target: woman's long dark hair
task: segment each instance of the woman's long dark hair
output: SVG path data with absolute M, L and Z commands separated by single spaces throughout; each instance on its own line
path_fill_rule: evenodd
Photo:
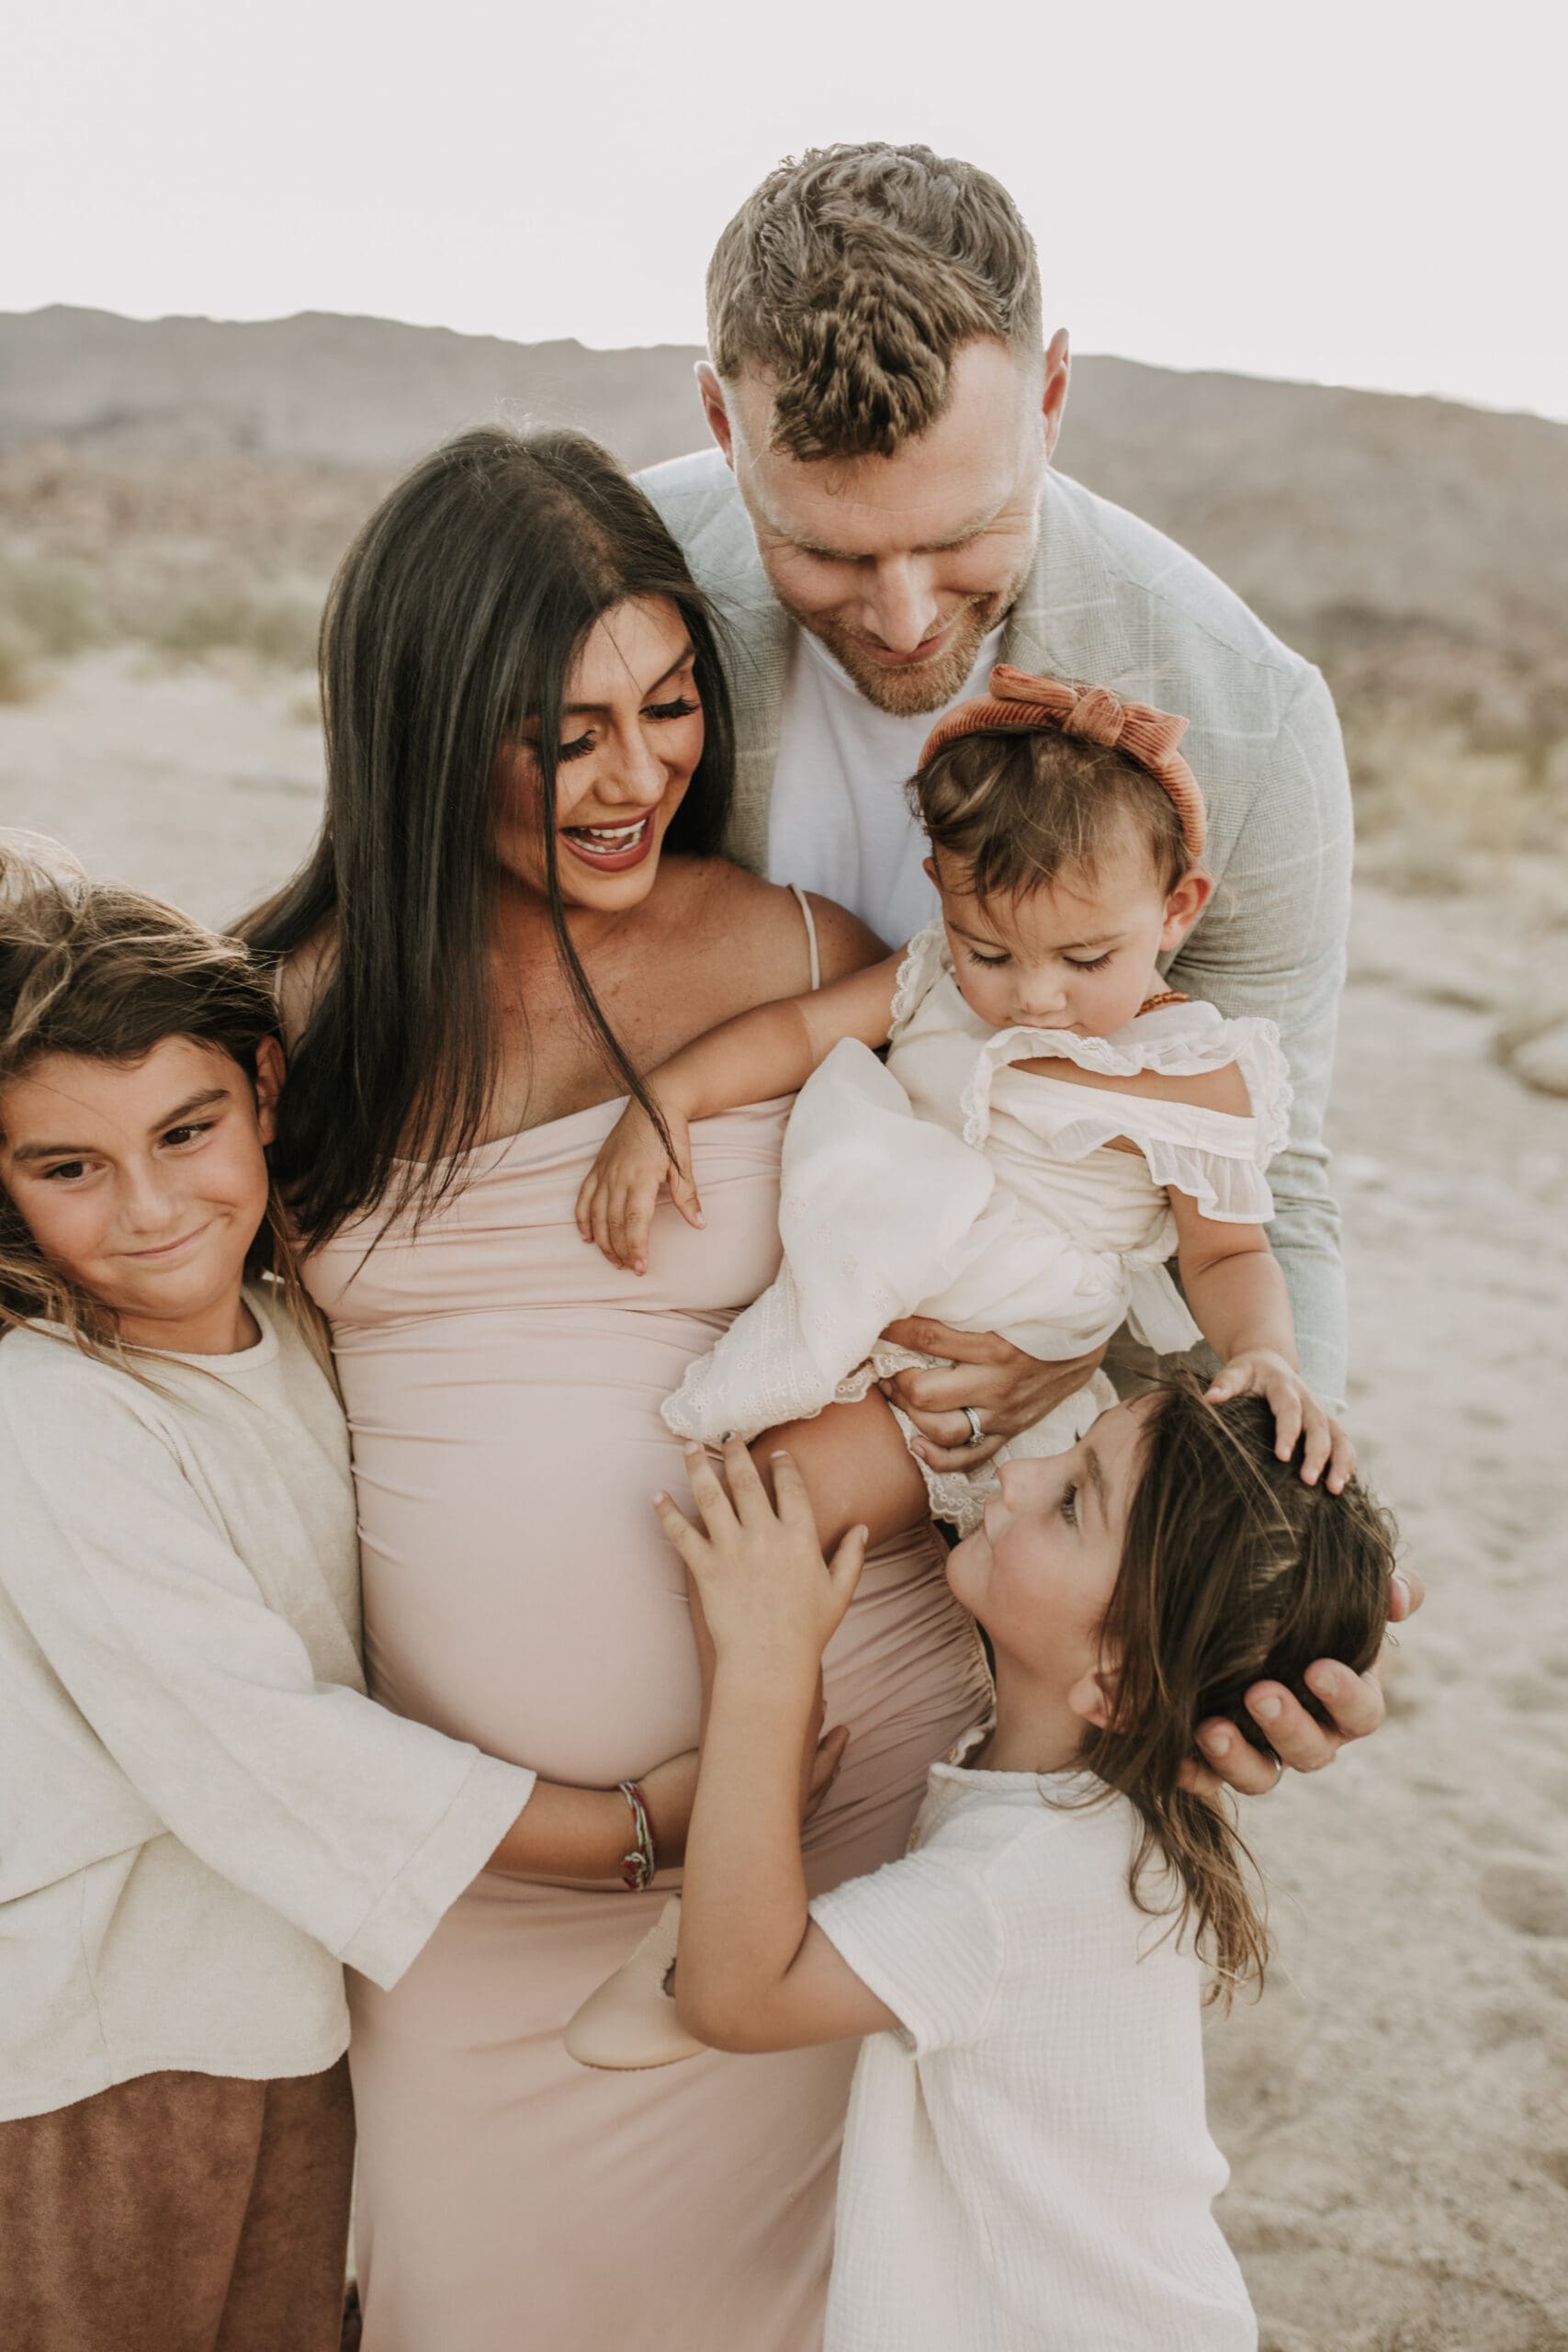
M 556 779 L 562 702 L 570 673 L 596 621 L 626 598 L 667 598 L 689 631 L 706 720 L 703 756 L 665 837 L 666 850 L 701 854 L 717 849 L 728 816 L 733 780 L 733 725 L 712 617 L 677 546 L 652 505 L 597 444 L 567 430 L 525 435 L 491 426 L 463 434 L 418 466 L 371 515 L 342 563 L 323 612 L 320 662 L 327 755 L 327 800 L 321 837 L 300 873 L 242 926 L 254 952 L 275 963 L 324 946 L 321 983 L 291 1055 L 273 1160 L 307 1250 L 370 1207 L 423 1216 L 461 1182 L 498 1079 L 499 1037 L 488 959 L 496 763 L 525 718 L 537 717 L 548 899 L 557 941 L 588 1032 L 624 1086 L 641 1101 L 644 1090 L 590 989 L 569 934 L 557 870 Z

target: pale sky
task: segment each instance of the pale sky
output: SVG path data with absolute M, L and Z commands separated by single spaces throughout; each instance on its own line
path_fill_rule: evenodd
M 309 309 L 373 314 L 530 341 L 571 335 L 594 345 L 703 340 L 702 277 L 715 236 L 749 189 L 781 155 L 846 138 L 916 139 L 985 164 L 1011 188 L 1041 244 L 1048 325 L 1066 323 L 1077 347 L 1162 364 L 1423 391 L 1568 418 L 1562 113 L 1568 51 L 1562 0 L 990 0 L 715 4 L 715 0 L 429 0 L 418 10 L 388 0 L 30 0 L 30 24 L 10 14 L 0 119 L 0 311 L 73 302 L 147 316 L 274 317 Z

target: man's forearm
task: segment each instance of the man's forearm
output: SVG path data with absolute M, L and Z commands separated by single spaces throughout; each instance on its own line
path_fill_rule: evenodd
M 1339 1217 L 1335 1203 L 1325 1193 L 1317 1199 L 1277 1201 L 1276 1217 L 1269 1228 L 1270 1244 L 1285 1281 L 1295 1330 L 1297 1357 L 1303 1378 L 1331 1412 L 1342 1409 L 1347 1365 L 1347 1306 L 1345 1279 L 1339 1247 Z
M 1169 982 L 1212 1002 L 1227 1017 L 1263 1016 L 1277 1024 L 1293 1090 L 1289 1141 L 1268 1168 L 1276 1209 L 1269 1235 L 1290 1291 L 1302 1372 L 1319 1397 L 1332 1408 L 1343 1396 L 1346 1350 L 1345 1295 L 1338 1260 L 1338 1217 L 1330 1192 L 1323 1132 L 1331 1079 L 1337 1004 L 1345 969 L 1352 832 L 1348 781 L 1334 707 L 1321 678 L 1303 671 L 1296 683 L 1273 742 L 1261 756 L 1258 784 L 1241 829 L 1222 861 L 1219 892 L 1169 967 Z

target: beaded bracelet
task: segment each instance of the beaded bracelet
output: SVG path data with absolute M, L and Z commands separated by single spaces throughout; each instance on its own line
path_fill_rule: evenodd
M 621 1859 L 620 1872 L 624 1883 L 630 1892 L 641 1892 L 652 1883 L 658 1867 L 650 1821 L 643 1792 L 636 1781 L 626 1781 L 618 1784 L 619 1792 L 626 1798 L 633 1815 L 635 1844 Z

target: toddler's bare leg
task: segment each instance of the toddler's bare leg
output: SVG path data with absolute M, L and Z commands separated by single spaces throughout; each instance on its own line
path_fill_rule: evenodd
M 829 1405 L 819 1415 L 761 1433 L 750 1449 L 765 1478 L 769 1456 L 782 1446 L 791 1453 L 811 1498 L 819 1543 L 829 1555 L 852 1526 L 866 1523 L 872 1548 L 925 1520 L 929 1510 L 924 1481 L 886 1399 L 874 1388 L 857 1403 Z

